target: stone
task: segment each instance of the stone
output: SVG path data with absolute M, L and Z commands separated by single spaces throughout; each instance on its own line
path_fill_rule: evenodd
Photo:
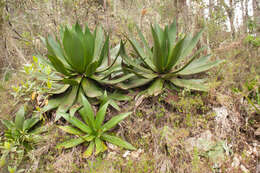
M 206 130 L 206 131 L 194 137 L 188 138 L 185 142 L 185 147 L 186 151 L 190 152 L 191 151 L 196 147 L 199 150 L 204 151 L 208 151 L 213 145 L 214 147 L 215 141 L 214 142 L 213 137 L 212 133 L 208 130 Z
M 243 172 L 244 173 L 249 173 L 249 170 L 243 165 L 241 165 L 240 168 Z
M 233 161 L 231 165 L 233 168 L 238 168 L 240 164 L 240 161 L 237 155 L 235 155 L 233 159 Z

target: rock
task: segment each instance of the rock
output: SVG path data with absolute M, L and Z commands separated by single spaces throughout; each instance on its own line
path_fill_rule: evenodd
M 229 116 L 228 110 L 227 108 L 223 106 L 224 107 L 213 108 L 213 109 L 216 114 L 215 118 L 216 126 L 216 134 L 220 137 L 226 137 L 226 134 L 230 132 L 231 130 L 231 125 L 228 119 L 228 114 Z
M 188 138 L 185 142 L 185 148 L 187 152 L 189 152 L 193 150 L 195 146 L 198 150 L 204 151 L 208 151 L 215 143 L 214 139 L 213 141 L 213 136 L 211 132 L 208 130 L 206 130 L 206 131 L 194 137 L 190 138 Z
M 236 154 L 233 159 L 233 161 L 231 165 L 233 168 L 238 168 L 240 164 L 240 160 Z
M 139 158 L 141 153 L 143 153 L 143 150 L 141 149 L 136 150 L 138 151 L 126 151 L 123 155 L 123 157 L 127 159 L 128 160 L 130 158 L 134 159 L 138 159 Z
M 243 165 L 241 165 L 240 168 L 243 172 L 244 173 L 249 173 L 249 170 Z
M 116 152 L 112 151 L 113 152 L 109 152 L 107 156 L 107 160 L 112 160 L 116 158 Z
M 130 151 L 126 151 L 123 155 L 124 159 L 125 158 L 130 154 Z
M 210 149 L 207 153 L 208 157 L 211 162 L 220 166 L 222 164 L 225 159 L 225 154 L 228 154 L 229 153 L 228 149 L 229 151 L 228 147 L 227 147 L 225 142 L 221 141 L 220 140 L 217 144 L 210 148 Z
M 260 136 L 260 127 L 258 127 L 258 129 L 254 132 L 255 134 L 255 136 Z
M 256 173 L 260 173 L 260 165 L 259 163 L 256 167 Z
M 131 152 L 131 157 L 135 159 L 136 159 L 141 155 L 139 154 L 143 153 L 143 150 L 141 149 L 139 149 L 136 151 Z
M 108 148 L 114 151 L 118 151 L 119 150 L 119 146 L 118 148 L 117 146 L 110 143 L 107 143 Z

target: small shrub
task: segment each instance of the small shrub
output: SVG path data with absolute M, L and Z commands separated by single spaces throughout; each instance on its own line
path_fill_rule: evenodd
M 24 156 L 25 152 L 27 152 L 33 149 L 34 145 L 35 145 L 42 140 L 42 136 L 39 135 L 43 132 L 44 132 L 44 128 L 43 127 L 35 128 L 36 124 L 41 120 L 36 116 L 31 118 L 25 119 L 26 112 L 24 106 L 22 106 L 16 114 L 15 121 L 1 120 L 2 124 L 7 128 L 5 132 L 3 141 L 1 146 L 2 150 L 1 151 L 2 155 L 1 160 L 1 167 L 5 166 L 5 164 L 8 159 L 8 170 L 14 170 L 14 173 L 21 162 Z

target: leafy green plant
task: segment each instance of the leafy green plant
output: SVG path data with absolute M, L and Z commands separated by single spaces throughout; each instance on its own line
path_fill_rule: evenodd
M 218 60 L 213 62 L 209 60 L 210 55 L 208 55 L 197 58 L 204 49 L 204 47 L 195 52 L 190 58 L 190 60 L 184 64 L 185 57 L 189 56 L 199 40 L 203 30 L 202 30 L 193 37 L 188 35 L 176 42 L 176 24 L 174 21 L 169 27 L 168 25 L 163 29 L 157 24 L 151 27 L 152 34 L 154 43 L 151 49 L 138 27 L 137 28 L 138 33 L 143 45 L 142 47 L 134 38 L 128 38 L 134 50 L 137 54 L 139 58 L 131 58 L 127 55 L 124 47 L 124 43 L 121 42 L 120 54 L 124 62 L 123 69 L 128 72 L 133 73 L 137 75 L 124 82 L 117 85 L 123 89 L 128 89 L 137 87 L 151 83 L 146 91 L 150 95 L 156 95 L 162 92 L 164 84 L 168 85 L 175 88 L 182 87 L 194 90 L 207 91 L 208 87 L 205 83 L 205 79 L 189 79 L 190 75 L 201 73 L 219 64 L 224 61 Z
M 84 122 L 75 117 L 63 112 L 56 112 L 59 114 L 70 123 L 74 126 L 59 126 L 59 128 L 66 132 L 77 136 L 77 138 L 74 138 L 57 145 L 57 148 L 70 148 L 78 145 L 82 143 L 89 143 L 87 150 L 83 153 L 84 157 L 89 157 L 93 153 L 95 147 L 95 156 L 101 152 L 105 151 L 107 147 L 106 146 L 103 141 L 107 141 L 108 142 L 130 150 L 136 150 L 133 146 L 127 142 L 115 136 L 113 136 L 107 133 L 109 130 L 115 126 L 121 121 L 131 114 L 131 112 L 119 114 L 120 115 L 115 116 L 107 122 L 103 124 L 105 117 L 107 108 L 109 103 L 108 102 L 101 106 L 95 117 L 94 112 L 90 104 L 84 95 L 80 92 L 80 97 L 84 106 L 79 111 L 79 113 Z M 76 128 L 72 127 L 75 126 Z
M 15 144 L 23 146 L 26 150 L 32 149 L 33 145 L 33 144 L 37 143 L 40 139 L 39 133 L 41 133 L 43 128 L 41 127 L 34 129 L 33 130 L 34 126 L 41 120 L 37 117 L 39 116 L 35 116 L 31 118 L 25 119 L 26 112 L 24 106 L 22 106 L 18 111 L 16 114 L 15 121 L 3 120 L 1 120 L 2 124 L 8 129 L 5 132 L 5 137 L 7 141 L 17 143 Z
M 22 106 L 18 111 L 16 114 L 15 121 L 1 120 L 2 124 L 8 129 L 5 132 L 4 137 L 5 137 L 2 144 L 1 145 L 1 151 L 2 155 L 1 160 L 1 167 L 3 167 L 8 159 L 9 167 L 8 165 L 8 170 L 14 170 L 15 173 L 15 171 L 24 157 L 24 153 L 30 150 L 34 147 L 34 145 L 41 141 L 43 138 L 39 135 L 44 131 L 42 127 L 36 128 L 35 129 L 35 125 L 41 120 L 37 117 L 34 117 L 26 119 L 25 118 L 26 111 L 25 110 L 24 106 Z
M 46 96 L 47 98 L 46 93 L 53 90 L 60 86 L 56 86 L 54 82 L 53 84 L 51 81 L 55 76 L 49 65 L 47 65 L 41 62 L 39 58 L 35 56 L 33 56 L 33 62 L 29 64 L 25 64 L 23 67 L 22 73 L 19 75 L 22 75 L 21 78 L 25 78 L 17 84 L 19 85 L 13 85 L 11 95 L 15 98 L 16 102 L 18 102 L 34 100 L 36 95 L 41 95 L 43 98 L 43 100 Z
M 260 47 L 260 37 L 251 35 L 248 35 L 244 40 L 245 43 L 248 43 L 255 47 Z
M 234 92 L 239 94 L 245 98 L 246 98 L 247 102 L 253 107 L 258 114 L 260 114 L 260 87 L 259 76 L 257 76 L 253 79 L 249 80 L 243 84 L 242 89 L 234 88 L 233 91 Z
M 48 50 L 47 57 L 49 61 L 45 60 L 47 64 L 51 65 L 59 74 L 55 81 L 61 84 L 59 88 L 51 94 L 60 94 L 50 101 L 43 111 L 53 109 L 58 107 L 58 112 L 66 112 L 77 100 L 79 92 L 83 92 L 88 98 L 95 98 L 103 95 L 103 91 L 99 86 L 99 84 L 108 85 L 112 85 L 125 80 L 134 75 L 131 74 L 120 78 L 118 75 L 122 74 L 120 66 L 116 62 L 118 55 L 116 55 L 112 62 L 105 64 L 105 62 L 109 62 L 108 58 L 109 46 L 109 37 L 104 35 L 104 33 L 101 27 L 96 27 L 95 31 L 92 34 L 86 24 L 84 32 L 77 22 L 72 28 L 62 27 L 60 31 L 60 39 L 55 40 L 50 36 L 43 40 Z M 113 80 L 111 78 L 113 73 Z M 60 118 L 57 116 L 56 120 Z
M 0 166 L 0 170 L 5 171 L 10 173 L 19 172 L 23 172 L 24 170 L 25 169 L 21 169 L 17 170 L 17 168 L 20 164 L 24 156 L 24 150 L 23 150 L 13 143 L 12 143 L 5 141 L 4 142 L 0 144 L 1 154 Z

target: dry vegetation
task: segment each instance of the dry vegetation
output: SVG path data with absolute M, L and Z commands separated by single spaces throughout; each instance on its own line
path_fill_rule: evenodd
M 65 173 L 69 172 L 124 173 L 139 173 L 157 172 L 163 173 L 176 172 L 195 173 L 222 172 L 233 173 L 247 172 L 256 173 L 260 172 L 260 115 L 254 107 L 260 107 L 255 100 L 260 84 L 260 66 L 259 47 L 244 42 L 246 35 L 237 33 L 236 39 L 231 39 L 231 34 L 217 24 L 208 22 L 192 17 L 188 24 L 193 24 L 186 28 L 188 18 L 184 13 L 179 13 L 179 33 L 187 31 L 196 31 L 206 24 L 207 29 L 199 44 L 203 45 L 209 44 L 208 52 L 212 53 L 214 59 L 226 59 L 225 63 L 207 72 L 210 82 L 211 88 L 208 93 L 185 90 L 178 92 L 166 89 L 161 95 L 145 99 L 137 108 L 135 99 L 128 102 L 119 102 L 122 112 L 134 110 L 134 113 L 114 128 L 113 132 L 136 147 L 137 151 L 127 151 L 113 145 L 108 144 L 108 150 L 101 154 L 85 159 L 81 157 L 81 153 L 87 148 L 83 145 L 65 150 L 59 150 L 55 148 L 56 144 L 69 137 L 56 127 L 67 123 L 62 119 L 53 124 L 53 112 L 43 115 L 44 122 L 49 129 L 45 134 L 46 141 L 41 143 L 24 158 L 19 167 L 24 172 L 60 172 Z M 40 36 L 45 37 L 49 34 L 58 33 L 60 25 L 73 25 L 77 20 L 81 24 L 88 23 L 92 29 L 98 24 L 102 25 L 111 36 L 111 45 L 117 45 L 127 32 L 136 35 L 133 24 L 137 23 L 152 43 L 151 35 L 149 35 L 150 22 L 156 21 L 162 25 L 170 22 L 176 15 L 176 10 L 173 3 L 169 0 L 163 1 L 154 0 L 140 1 L 133 0 L 129 1 L 108 1 L 105 9 L 101 1 L 87 0 L 18 0 L 8 1 L 0 0 L 0 7 L 1 18 L 0 23 L 0 74 L 1 78 L 0 87 L 0 119 L 13 119 L 15 113 L 21 104 L 25 103 L 29 104 L 30 109 L 41 107 L 45 95 L 34 85 L 30 88 L 26 83 L 31 84 L 35 79 L 21 72 L 25 64 L 33 63 L 33 55 L 39 54 L 46 55 L 46 50 L 40 40 Z M 109 119 L 116 114 L 116 110 L 110 109 L 106 118 Z M 245 84 L 254 81 L 253 90 L 248 89 Z M 139 89 L 128 93 L 129 96 L 136 96 Z M 0 172 L 7 173 L 7 167 L 1 167 Z M 1 136 L 4 136 L 4 128 L 1 124 Z M 32 94 L 37 92 L 36 98 L 32 100 Z M 20 88 L 19 93 L 14 87 Z M 250 102 L 255 102 L 253 107 Z

